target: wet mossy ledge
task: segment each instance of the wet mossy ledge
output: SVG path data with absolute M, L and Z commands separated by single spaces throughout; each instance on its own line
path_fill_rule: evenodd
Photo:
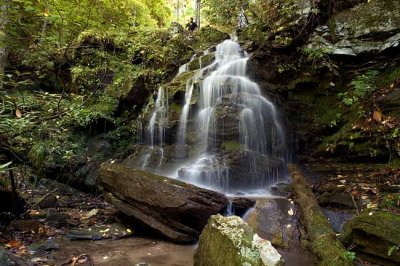
M 346 245 L 355 245 L 354 249 L 357 253 L 357 255 L 365 258 L 369 261 L 384 265 L 400 265 L 400 215 L 392 213 L 388 211 L 376 210 L 366 210 L 352 220 L 347 222 L 344 227 L 344 231 L 340 238 Z
M 346 249 L 336 236 L 331 227 L 328 220 L 321 211 L 318 202 L 309 185 L 298 166 L 293 164 L 288 166 L 291 173 L 293 191 L 295 196 L 295 199 L 298 203 L 302 214 L 301 218 L 307 231 L 307 237 L 305 244 L 316 256 L 318 260 L 318 265 L 339 265 L 348 266 L 353 265 L 351 257 Z

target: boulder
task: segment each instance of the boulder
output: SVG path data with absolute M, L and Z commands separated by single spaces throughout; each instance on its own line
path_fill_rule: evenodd
M 254 210 L 246 217 L 246 221 L 255 231 L 260 237 L 270 240 L 273 245 L 284 248 L 289 248 L 298 235 L 299 234 L 297 225 L 299 216 L 298 206 L 292 201 L 282 198 L 278 198 L 274 199 L 258 199 Z
M 332 192 L 324 192 L 318 199 L 318 201 L 321 206 L 327 207 L 332 207 L 346 209 L 352 209 L 356 208 L 356 203 L 358 207 L 358 205 L 355 200 L 356 199 L 352 199 L 351 194 L 345 191 L 341 191 L 340 187 L 339 189 Z
M 60 228 L 65 227 L 68 225 L 68 221 L 70 218 L 70 216 L 68 214 L 59 212 L 55 209 L 48 209 L 47 216 L 45 220 L 45 223 L 49 226 L 60 229 Z
M 358 255 L 364 256 L 369 260 L 376 263 L 384 265 L 400 265 L 400 216 L 384 211 L 365 211 L 355 218 L 345 224 L 341 240 L 346 244 L 355 244 L 355 250 Z
M 210 218 L 208 223 L 201 235 L 198 248 L 194 257 L 194 266 L 225 265 L 235 266 L 250 265 L 255 265 L 259 266 L 266 265 L 284 265 L 283 259 L 270 242 L 261 238 L 256 234 L 252 230 L 247 223 L 237 216 L 224 217 L 220 215 L 215 215 Z
M 42 197 L 37 204 L 41 209 L 52 208 L 56 207 L 58 200 L 56 195 L 52 193 L 51 193 Z
M 104 187 L 106 199 L 122 212 L 131 218 L 136 223 L 164 236 L 172 241 L 182 243 L 194 243 L 198 238 L 201 231 L 207 223 L 208 218 L 212 215 L 224 212 L 228 203 L 228 199 L 223 195 L 219 193 L 204 189 L 173 179 L 152 174 L 141 170 L 130 168 L 122 164 L 118 164 L 104 163 L 100 169 L 100 183 Z

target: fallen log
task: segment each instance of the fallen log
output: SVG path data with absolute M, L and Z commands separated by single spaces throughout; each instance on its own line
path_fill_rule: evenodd
M 197 241 L 202 229 L 206 226 L 209 216 L 224 212 L 228 203 L 228 199 L 223 195 L 219 193 L 197 187 L 181 181 L 156 175 L 140 170 L 130 168 L 122 164 L 116 164 L 106 163 L 101 166 L 100 171 L 100 184 L 104 187 L 106 199 L 122 212 L 131 218 L 135 222 L 158 233 L 175 242 L 184 243 L 192 243 Z
M 290 164 L 289 167 L 292 179 L 292 185 L 295 198 L 299 205 L 301 213 L 301 219 L 303 222 L 307 232 L 307 238 L 309 242 L 309 247 L 316 256 L 318 260 L 318 265 L 353 265 L 351 256 L 342 244 L 336 237 L 336 235 L 331 228 L 329 222 L 320 209 L 318 202 L 309 185 L 297 165 Z

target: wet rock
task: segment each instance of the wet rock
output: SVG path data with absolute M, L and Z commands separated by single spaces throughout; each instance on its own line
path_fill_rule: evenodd
M 322 208 L 323 213 L 327 218 L 333 230 L 337 233 L 341 233 L 343 230 L 344 224 L 355 216 L 356 212 L 355 210 L 337 210 Z
M 35 253 L 40 252 L 46 252 L 54 250 L 58 250 L 59 249 L 59 245 L 56 243 L 54 239 L 50 239 L 45 242 L 46 243 L 38 244 L 31 244 L 29 247 L 30 250 Z
M 194 70 L 201 69 L 210 65 L 215 59 L 215 55 L 214 53 L 210 53 L 210 54 L 200 56 L 188 64 L 188 70 L 190 71 Z
M 129 168 L 121 164 L 103 164 L 100 169 L 100 174 L 101 184 L 104 188 L 106 198 L 117 208 L 132 219 L 133 221 L 162 235 L 175 242 L 190 243 L 196 241 L 201 231 L 207 223 L 207 219 L 212 215 L 224 212 L 228 203 L 228 199 L 222 194 L 193 186 L 184 182 L 156 175 L 140 170 Z
M 241 217 L 245 214 L 247 210 L 251 208 L 255 205 L 256 201 L 252 199 L 246 198 L 235 198 L 233 199 L 232 200 L 232 204 L 233 214 L 234 214 Z
M 76 229 L 70 230 L 66 232 L 65 236 L 71 240 L 91 240 L 114 239 L 119 239 L 133 235 L 133 230 L 119 223 L 115 223 L 108 226 L 105 225 L 101 226 L 95 226 L 88 229 Z
M 263 184 L 267 188 L 275 177 L 274 174 L 278 172 L 282 173 L 284 168 L 283 161 L 278 158 L 274 158 L 270 156 L 254 153 L 250 151 L 241 151 L 237 152 L 228 153 L 224 158 L 229 171 L 230 185 L 232 189 L 241 189 L 245 188 L 252 189 L 263 189 Z
M 326 206 L 335 207 L 339 208 L 352 209 L 356 208 L 355 204 L 349 192 L 344 191 L 340 190 L 336 190 L 332 192 L 326 192 L 321 195 L 318 199 L 319 204 L 322 206 Z
M 9 252 L 4 250 L 0 250 L 0 265 L 5 266 L 16 266 L 14 265 L 23 266 L 33 266 L 34 264 Z
M 269 241 L 261 238 L 256 234 L 253 231 L 241 218 L 236 216 L 224 217 L 220 215 L 215 215 L 210 218 L 208 223 L 200 237 L 199 245 L 194 258 L 195 259 L 194 266 L 225 265 L 239 266 L 246 265 L 284 265 L 281 255 L 274 249 Z
M 289 183 L 280 182 L 271 186 L 270 189 L 271 193 L 275 196 L 284 197 L 286 198 L 290 196 L 292 193 L 291 187 Z
M 47 215 L 45 222 L 48 225 L 55 228 L 60 228 L 64 227 L 68 225 L 68 221 L 70 218 L 70 216 L 66 214 L 58 212 L 57 210 L 53 209 L 49 209 Z
M 197 170 L 201 169 L 202 174 L 198 175 L 196 180 L 191 180 L 199 184 L 209 187 L 213 187 L 220 190 L 225 183 L 228 177 L 229 179 L 229 187 L 224 187 L 225 192 L 232 193 L 242 192 L 244 188 L 247 190 L 267 190 L 268 186 L 272 183 L 278 172 L 284 168 L 283 161 L 279 159 L 274 159 L 268 156 L 250 151 L 243 150 L 239 151 L 233 151 L 221 157 L 214 157 L 202 158 L 201 165 Z M 186 168 L 181 168 L 178 173 L 179 177 L 183 180 L 190 175 L 190 167 Z
M 52 193 L 47 195 L 46 195 L 39 200 L 38 205 L 41 209 L 52 208 L 56 207 L 57 203 L 58 200 L 56 195 Z
M 366 256 L 367 259 L 373 262 L 384 265 L 400 265 L 400 216 L 389 212 L 379 211 L 365 211 L 354 219 L 346 223 L 344 227 L 344 232 L 341 237 L 343 242 L 349 245 L 354 243 L 357 254 Z
M 286 199 L 277 198 L 275 199 L 261 199 L 257 200 L 255 208 L 251 212 L 246 218 L 246 222 L 251 226 L 260 237 L 270 240 L 273 245 L 278 247 L 289 248 L 297 233 L 298 236 L 297 228 L 297 224 L 299 217 L 297 205 L 293 202 Z

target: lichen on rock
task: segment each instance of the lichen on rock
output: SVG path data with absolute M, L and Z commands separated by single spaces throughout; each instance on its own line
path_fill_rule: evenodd
M 210 265 L 257 266 L 283 265 L 284 262 L 281 256 L 272 246 L 270 241 L 260 238 L 251 228 L 250 226 L 239 217 L 235 216 L 225 217 L 221 215 L 215 215 L 210 217 L 209 221 L 206 227 L 203 231 L 201 235 L 198 249 L 195 255 L 195 265 L 201 266 Z

